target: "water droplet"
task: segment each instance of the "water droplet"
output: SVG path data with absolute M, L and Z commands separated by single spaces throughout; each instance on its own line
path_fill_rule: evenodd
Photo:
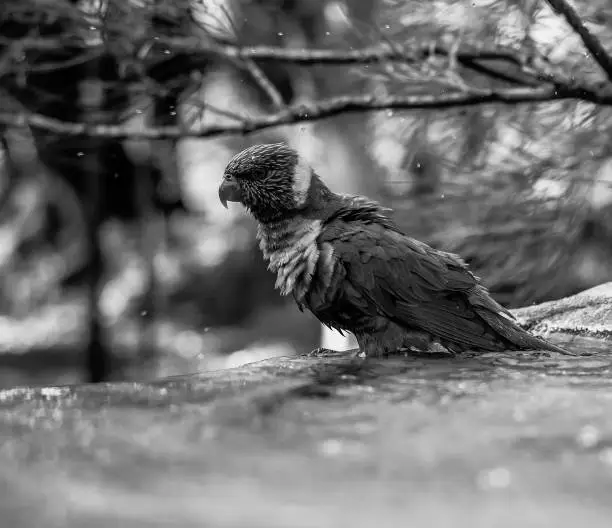
M 167 55 L 170 55 L 171 53 L 171 51 L 169 50 L 164 50 L 163 53 Z
M 511 483 L 511 473 L 507 468 L 501 467 L 489 469 L 480 473 L 477 478 L 478 486 L 483 489 L 500 489 L 507 488 Z
M 278 32 L 277 35 L 281 37 L 285 35 L 284 34 L 283 32 Z
M 175 111 L 171 111 L 170 114 L 170 116 L 176 116 L 177 114 L 177 112 Z
M 393 110 L 387 110 L 387 115 L 388 117 L 392 117 L 394 114 Z
M 343 444 L 340 440 L 336 439 L 328 439 L 321 444 L 320 449 L 323 455 L 328 456 L 337 456 L 342 453 L 343 449 Z
M 441 194 L 440 197 L 440 198 L 444 199 L 445 198 L 445 194 Z
M 141 316 L 146 316 L 148 313 L 148 311 L 146 310 L 142 310 L 140 313 Z
M 84 152 L 77 152 L 77 157 L 81 157 L 85 155 Z
M 591 425 L 586 425 L 581 429 L 576 438 L 577 443 L 583 448 L 587 449 L 595 447 L 599 442 L 601 438 L 601 434 L 599 430 L 595 427 Z
M 390 25 L 388 24 L 386 24 L 385 27 L 385 29 L 390 29 Z
M 514 420 L 518 422 L 522 422 L 526 420 L 526 415 L 523 409 L 517 408 L 513 410 L 512 415 Z
M 599 458 L 603 463 L 607 465 L 612 466 L 612 448 L 609 448 L 605 449 L 599 454 Z
M 326 31 L 325 34 L 326 36 L 330 36 L 330 32 L 328 31 Z

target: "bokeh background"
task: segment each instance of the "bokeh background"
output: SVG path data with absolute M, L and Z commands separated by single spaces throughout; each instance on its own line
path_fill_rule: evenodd
M 148 141 L 69 137 L 3 124 L 0 154 L 0 386 L 148 378 L 229 367 L 267 357 L 307 352 L 322 341 L 320 324 L 273 290 L 274 278 L 266 270 L 255 241 L 255 224 L 237 207 L 221 208 L 216 191 L 225 165 L 236 151 L 258 142 L 285 141 L 300 151 L 335 191 L 366 194 L 394 208 L 396 218 L 410 235 L 464 256 L 502 304 L 515 307 L 562 297 L 612 279 L 612 111 L 582 101 L 505 106 L 493 105 L 457 109 L 358 113 L 237 137 Z M 570 27 L 543 2 L 532 0 L 425 1 L 361 0 L 211 0 L 89 1 L 4 0 L 0 6 L 0 113 L 32 112 L 71 122 L 174 124 L 232 124 L 236 118 L 218 109 L 238 110 L 246 117 L 276 110 L 245 68 L 217 57 L 142 46 L 158 37 L 191 36 L 242 45 L 354 49 L 382 42 L 403 46 L 428 41 L 475 42 L 537 51 L 569 76 L 596 81 L 603 77 Z M 417 70 L 413 65 L 391 64 L 304 67 L 270 62 L 254 65 L 268 77 L 287 104 L 343 93 L 424 93 L 440 83 L 440 64 L 431 63 Z M 606 1 L 575 1 L 589 28 L 612 50 L 612 6 Z M 510 64 L 491 64 L 498 78 L 472 71 L 457 73 L 475 86 L 510 86 L 521 73 Z M 56 46 L 28 48 L 24 43 L 44 37 Z M 95 53 L 70 42 L 91 43 Z

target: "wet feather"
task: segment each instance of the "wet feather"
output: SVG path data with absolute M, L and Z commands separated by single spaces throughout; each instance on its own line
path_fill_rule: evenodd
M 516 323 L 511 313 L 496 302 L 459 256 L 435 249 L 404 234 L 389 216 L 389 210 L 364 197 L 334 194 L 296 152 L 281 144 L 252 147 L 235 157 L 228 165 L 225 176 L 234 179 L 240 185 L 242 202 L 259 222 L 258 236 L 261 249 L 270 269 L 277 274 L 276 286 L 284 296 L 292 293 L 300 309 L 307 308 L 325 325 L 336 330 L 354 332 L 363 353 L 370 354 L 393 351 L 398 348 L 412 348 L 416 334 L 420 341 L 437 341 L 454 352 L 468 349 L 488 351 L 540 349 L 572 354 L 527 332 Z

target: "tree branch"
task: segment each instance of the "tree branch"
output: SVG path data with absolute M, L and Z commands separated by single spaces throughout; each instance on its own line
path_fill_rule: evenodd
M 224 56 L 239 59 L 282 62 L 304 65 L 345 65 L 374 63 L 383 61 L 420 62 L 433 55 L 448 56 L 452 53 L 450 47 L 438 42 L 429 42 L 407 47 L 403 45 L 383 43 L 358 49 L 341 50 L 333 49 L 284 48 L 271 46 L 238 46 L 227 44 L 211 44 L 203 42 L 198 38 L 181 38 L 159 39 L 159 43 L 175 50 L 214 52 Z M 458 60 L 481 59 L 496 59 L 509 61 L 519 65 L 524 64 L 526 58 L 519 52 L 512 48 L 496 46 L 492 47 L 472 44 L 456 51 L 455 54 Z
M 283 108 L 285 105 L 282 96 L 275 86 L 268 78 L 260 67 L 251 59 L 243 59 L 242 62 L 255 82 L 269 98 L 276 109 Z
M 568 23 L 581 38 L 585 46 L 602 69 L 606 74 L 609 80 L 612 81 L 612 59 L 597 37 L 592 34 L 585 26 L 575 9 L 565 0 L 546 0 L 552 9 L 563 16 Z
M 28 126 L 52 133 L 72 136 L 105 137 L 120 139 L 160 139 L 171 138 L 176 139 L 185 137 L 206 138 L 226 135 L 247 134 L 278 126 L 317 120 L 348 112 L 374 111 L 379 110 L 438 109 L 469 106 L 494 103 L 507 104 L 542 102 L 570 99 L 578 99 L 612 107 L 612 94 L 581 88 L 551 85 L 544 85 L 536 88 L 515 88 L 500 90 L 473 90 L 466 92 L 460 91 L 432 94 L 378 96 L 368 95 L 344 96 L 334 97 L 307 104 L 292 105 L 275 113 L 256 117 L 233 124 L 203 126 L 195 129 L 173 126 L 147 127 L 136 128 L 132 125 L 114 125 L 66 122 L 37 114 L 0 112 L 0 123 L 12 126 L 23 127 Z
M 287 48 L 272 46 L 242 46 L 231 44 L 222 44 L 197 37 L 176 37 L 156 36 L 154 41 L 147 41 L 141 46 L 160 48 L 164 51 L 199 53 L 214 53 L 233 59 L 283 62 L 304 65 L 343 65 L 375 63 L 383 61 L 420 62 L 432 55 L 447 56 L 451 55 L 451 47 L 438 42 L 427 42 L 409 46 L 383 43 L 358 49 L 340 50 L 336 49 Z M 517 65 L 523 65 L 528 57 L 519 50 L 504 46 L 488 46 L 471 43 L 453 52 L 458 60 L 493 59 L 509 61 Z M 68 46 L 76 48 L 91 49 L 102 46 L 102 44 L 95 46 L 69 38 L 25 38 L 2 43 L 17 46 L 21 50 L 56 50 Z

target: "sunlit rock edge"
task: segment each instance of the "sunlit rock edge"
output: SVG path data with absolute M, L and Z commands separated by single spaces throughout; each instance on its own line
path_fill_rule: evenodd
M 520 324 L 534 333 L 557 340 L 565 336 L 577 336 L 612 342 L 612 282 L 606 283 L 569 297 L 532 306 L 513 310 Z M 275 364 L 279 366 L 287 366 L 287 362 L 292 360 L 282 356 L 279 350 L 266 350 L 245 352 L 245 358 L 235 358 L 235 361 L 214 365 L 222 370 L 228 367 L 238 367 L 251 364 L 273 369 Z M 44 397 L 50 393 L 54 397 L 62 397 L 64 388 L 47 388 L 33 389 L 17 388 L 0 391 L 0 403 L 29 393 L 31 398 L 34 394 Z M 200 377 L 213 376 L 220 370 L 209 370 L 194 375 Z M 190 375 L 165 378 L 169 380 L 190 377 Z M 141 384 L 130 384 L 134 388 Z M 66 387 L 66 395 L 70 392 Z M 300 360 L 296 360 L 296 367 Z

